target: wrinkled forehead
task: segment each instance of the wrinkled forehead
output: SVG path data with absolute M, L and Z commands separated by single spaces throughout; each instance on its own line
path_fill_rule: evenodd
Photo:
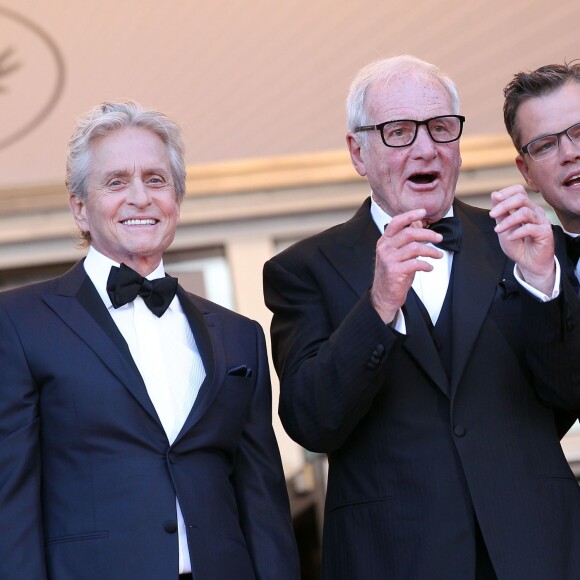
M 162 176 L 166 180 L 171 180 L 171 167 L 167 149 L 162 140 L 154 133 L 146 129 L 129 128 L 111 132 L 101 136 L 91 142 L 87 168 L 87 176 L 90 182 L 96 180 L 100 181 L 115 178 L 129 178 L 138 176 L 143 177 L 154 175 Z
M 370 85 L 365 100 L 365 106 L 368 117 L 377 122 L 404 118 L 422 120 L 435 116 L 456 113 L 454 109 L 453 100 L 447 89 L 439 79 L 422 75 L 398 73 L 387 79 L 379 79 Z

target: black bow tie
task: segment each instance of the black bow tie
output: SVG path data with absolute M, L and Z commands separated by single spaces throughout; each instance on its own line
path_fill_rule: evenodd
M 147 306 L 157 317 L 161 317 L 168 308 L 176 293 L 178 283 L 176 278 L 167 276 L 163 278 L 152 280 L 148 280 L 124 264 L 120 264 L 120 268 L 112 266 L 107 282 L 107 292 L 115 309 L 135 300 L 136 296 L 141 296 Z
M 576 236 L 576 237 L 566 234 L 565 241 L 566 239 L 566 246 L 568 255 L 572 261 L 575 268 L 580 258 L 580 236 Z
M 462 230 L 461 226 L 461 222 L 459 218 L 455 216 L 451 217 L 443 218 L 437 222 L 429 225 L 428 228 L 442 235 L 443 237 L 442 241 L 434 245 L 444 250 L 454 252 L 459 252 L 461 248 L 461 234 Z

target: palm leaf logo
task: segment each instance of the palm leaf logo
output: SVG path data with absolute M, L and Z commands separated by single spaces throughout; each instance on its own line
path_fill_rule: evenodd
M 3 93 L 7 91 L 4 82 L 6 77 L 12 73 L 20 68 L 21 64 L 17 61 L 14 60 L 14 51 L 12 48 L 8 48 L 1 52 L 0 53 L 0 93 Z

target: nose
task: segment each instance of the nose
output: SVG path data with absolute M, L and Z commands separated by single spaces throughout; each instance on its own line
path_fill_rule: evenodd
M 559 153 L 561 162 L 565 163 L 569 161 L 573 161 L 577 160 L 580 156 L 580 143 L 572 141 L 567 134 L 563 134 L 560 138 L 559 147 Z
M 128 194 L 127 199 L 127 203 L 134 205 L 138 207 L 144 207 L 148 206 L 151 202 L 151 198 L 150 193 L 148 189 L 144 183 L 140 179 L 136 179 L 132 181 Z
M 431 138 L 425 125 L 420 125 L 417 129 L 417 134 L 414 143 L 412 144 L 413 156 L 419 158 L 434 158 L 437 154 L 436 144 Z

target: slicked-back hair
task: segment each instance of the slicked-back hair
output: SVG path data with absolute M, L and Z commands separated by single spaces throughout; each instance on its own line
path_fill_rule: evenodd
M 367 97 L 370 87 L 378 82 L 388 83 L 395 75 L 404 74 L 417 79 L 427 79 L 439 81 L 449 95 L 452 103 L 452 114 L 459 114 L 459 97 L 455 83 L 444 73 L 434 65 L 410 55 L 401 55 L 374 61 L 359 70 L 352 82 L 346 102 L 348 132 L 352 132 L 356 127 L 385 121 L 384 119 L 368 120 Z M 366 133 L 358 133 L 358 137 L 364 144 L 366 141 Z
M 580 83 L 580 61 L 576 60 L 562 64 L 549 64 L 532 71 L 525 71 L 517 73 L 504 89 L 504 105 L 503 109 L 505 126 L 515 146 L 519 151 L 522 146 L 520 133 L 516 118 L 518 110 L 522 103 L 531 98 L 546 96 L 570 82 Z
M 146 129 L 157 135 L 166 146 L 170 163 L 176 197 L 180 202 L 185 194 L 185 178 L 184 147 L 180 129 L 177 124 L 161 113 L 146 109 L 132 100 L 122 102 L 106 102 L 99 105 L 78 119 L 75 129 L 69 143 L 66 164 L 66 185 L 69 192 L 85 202 L 87 194 L 87 181 L 91 164 L 91 144 L 97 139 L 122 128 L 137 127 Z

